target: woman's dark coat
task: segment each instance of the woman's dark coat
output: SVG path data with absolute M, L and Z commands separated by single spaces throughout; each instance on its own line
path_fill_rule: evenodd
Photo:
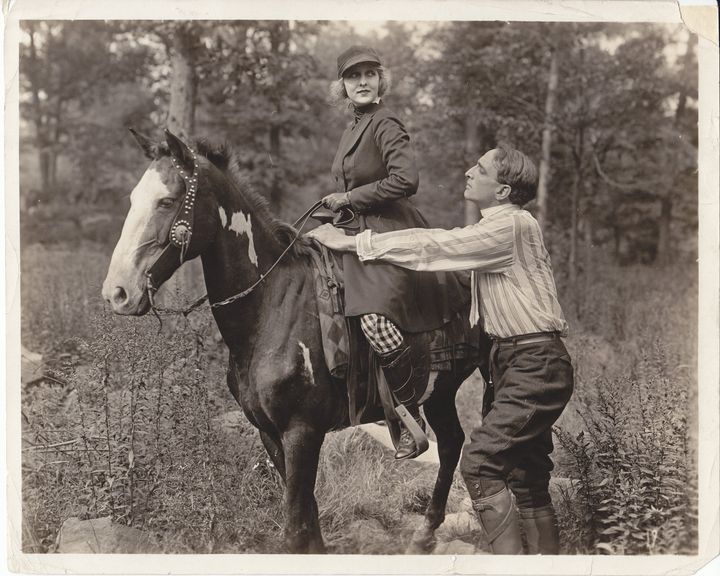
M 427 227 L 427 222 L 417 209 L 407 198 L 417 192 L 419 178 L 409 137 L 401 120 L 381 104 L 374 104 L 363 109 L 363 113 L 343 134 L 332 167 L 337 192 L 350 192 L 351 205 L 358 215 L 351 225 L 344 228 L 351 234 L 357 234 L 369 228 L 378 233 L 408 228 Z M 346 316 L 358 316 L 369 313 L 378 313 L 387 317 L 403 330 L 411 333 L 436 329 L 449 320 L 466 298 L 452 274 L 411 271 L 378 261 L 361 263 L 354 254 L 346 254 L 343 259 L 345 282 Z

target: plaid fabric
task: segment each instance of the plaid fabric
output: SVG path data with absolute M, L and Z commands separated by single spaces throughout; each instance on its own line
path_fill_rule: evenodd
M 399 348 L 403 343 L 403 337 L 396 325 L 384 316 L 379 314 L 366 314 L 361 317 L 361 328 L 372 348 L 379 354 L 386 354 Z

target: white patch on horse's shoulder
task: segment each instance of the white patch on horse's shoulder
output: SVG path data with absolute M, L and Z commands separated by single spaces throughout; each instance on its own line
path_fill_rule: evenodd
M 250 214 L 246 216 L 243 212 L 232 213 L 229 229 L 234 231 L 237 235 L 246 234 L 248 237 L 249 242 L 248 249 L 248 255 L 252 263 L 257 266 L 258 264 L 258 259 L 254 244 L 254 239 L 252 231 L 251 218 Z
M 314 383 L 314 373 L 311 361 L 310 355 L 310 351 L 307 347 L 302 341 L 297 341 L 302 351 L 304 360 L 304 364 L 305 368 L 311 379 L 312 383 Z
M 221 222 L 223 228 L 225 228 L 227 224 L 227 215 L 223 207 L 222 206 L 218 206 L 218 211 Z

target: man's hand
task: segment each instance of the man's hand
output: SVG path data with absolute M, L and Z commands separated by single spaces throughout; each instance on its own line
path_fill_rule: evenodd
M 306 233 L 304 237 L 313 238 L 320 243 L 333 250 L 352 252 L 356 251 L 355 236 L 346 236 L 343 231 L 336 228 L 331 224 L 324 224 Z
M 346 193 L 333 193 L 324 197 L 322 200 L 323 205 L 334 212 L 338 212 L 342 208 L 350 204 L 349 195 Z

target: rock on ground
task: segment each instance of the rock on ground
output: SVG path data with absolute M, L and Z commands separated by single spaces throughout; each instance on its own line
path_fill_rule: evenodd
M 436 531 L 436 536 L 439 540 L 448 541 L 459 538 L 471 539 L 469 538 L 479 539 L 482 530 L 476 517 L 473 512 L 464 511 L 447 515 L 444 522 Z
M 40 380 L 44 377 L 44 367 L 42 355 L 30 351 L 23 346 L 21 348 L 21 383 L 25 385 L 34 383 Z
M 432 553 L 434 555 L 472 555 L 482 553 L 482 551 L 478 551 L 474 545 L 459 539 L 456 539 L 449 542 L 439 542 L 438 544 Z
M 350 523 L 344 536 L 346 544 L 351 544 L 353 554 L 386 554 L 394 552 L 398 554 L 401 550 L 388 551 L 388 533 L 386 529 L 378 520 L 369 518 L 355 520 Z
M 109 517 L 99 518 L 88 520 L 81 520 L 72 516 L 63 523 L 58 536 L 56 549 L 56 553 L 158 553 L 162 552 L 151 535 L 138 529 L 113 523 Z

